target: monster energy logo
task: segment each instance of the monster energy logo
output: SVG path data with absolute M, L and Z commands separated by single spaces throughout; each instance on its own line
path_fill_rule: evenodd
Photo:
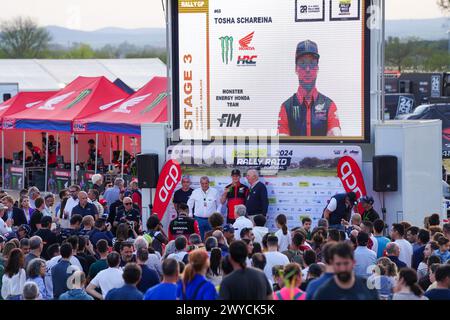
M 233 37 L 231 36 L 224 36 L 219 38 L 220 42 L 221 40 L 222 58 L 223 63 L 228 64 L 233 58 Z
M 90 89 L 85 89 L 87 90 L 83 90 L 70 104 L 63 109 L 63 110 L 67 110 L 73 107 L 73 106 L 81 101 L 93 91 Z
M 168 96 L 167 92 L 162 92 L 164 93 L 160 93 L 156 98 L 150 105 L 140 112 L 142 114 L 144 114 L 150 111 L 156 106 L 165 98 Z

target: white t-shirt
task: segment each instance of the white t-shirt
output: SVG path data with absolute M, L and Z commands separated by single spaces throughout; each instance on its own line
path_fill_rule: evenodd
M 8 227 L 5 221 L 1 218 L 0 219 L 0 235 L 4 235 L 8 233 L 12 232 L 12 231 L 11 227 Z
M 337 200 L 335 198 L 331 198 L 331 199 L 327 207 L 327 208 L 330 212 L 334 212 L 336 210 L 337 206 Z
M 240 233 L 242 229 L 247 228 L 253 228 L 253 224 L 251 220 L 243 216 L 239 216 L 235 221 L 233 225 L 233 227 L 235 230 L 235 238 L 236 240 L 240 240 Z
M 182 262 L 184 258 L 188 253 L 185 251 L 180 251 L 182 252 L 173 253 L 168 256 L 168 260 L 170 257 L 170 259 L 174 259 L 178 262 Z
M 254 242 L 262 244 L 262 239 L 266 233 L 267 234 L 269 231 L 270 230 L 266 227 L 255 226 L 253 229 L 253 233 L 255 237 Z
M 2 281 L 1 294 L 4 300 L 5 299 L 9 296 L 13 296 L 22 294 L 23 292 L 23 288 L 26 281 L 26 275 L 25 271 L 22 267 L 18 273 L 14 275 L 10 278 L 8 275 L 4 274 L 2 278 Z
M 413 252 L 413 248 L 410 242 L 404 239 L 399 239 L 394 242 L 398 245 L 400 249 L 399 260 L 405 263 L 409 267 L 411 267 L 412 258 Z
M 373 234 L 371 234 L 370 239 L 371 239 L 373 244 L 371 250 L 375 252 L 376 254 L 378 251 L 378 242 L 376 238 Z
M 122 276 L 123 271 L 119 268 L 109 268 L 101 271 L 92 279 L 91 283 L 97 287 L 101 288 L 103 298 L 105 298 L 109 290 L 122 287 L 124 283 Z
M 288 230 L 286 235 L 284 235 L 282 230 L 280 228 L 275 234 L 276 237 L 277 235 L 279 248 L 278 250 L 281 252 L 288 250 L 292 242 L 291 234 L 289 230 Z
M 272 271 L 272 267 L 276 265 L 280 265 L 284 266 L 288 264 L 289 264 L 289 260 L 286 255 L 285 255 L 280 252 L 275 251 L 271 251 L 269 252 L 265 252 L 264 254 L 266 258 L 266 265 L 264 269 L 264 273 L 266 274 L 267 280 L 268 278 L 272 284 L 273 282 Z

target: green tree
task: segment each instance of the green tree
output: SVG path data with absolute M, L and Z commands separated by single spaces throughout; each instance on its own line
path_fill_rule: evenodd
M 439 0 L 437 1 L 439 6 L 444 10 L 449 10 L 450 8 L 450 0 Z
M 39 27 L 37 23 L 30 18 L 18 17 L 11 20 L 2 22 L 0 25 L 0 51 L 8 58 L 38 58 L 42 52 L 46 50 L 51 40 L 51 36 L 45 28 Z
M 395 67 L 401 72 L 405 64 L 406 59 L 413 53 L 414 47 L 414 40 L 402 41 L 397 37 L 389 37 L 386 43 L 385 50 L 386 62 L 391 65 Z
M 80 43 L 72 46 L 72 47 L 64 56 L 65 59 L 91 59 L 95 58 L 95 52 L 91 47 L 90 45 L 82 43 Z

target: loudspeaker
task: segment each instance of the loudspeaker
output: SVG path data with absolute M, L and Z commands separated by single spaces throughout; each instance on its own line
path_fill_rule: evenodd
M 137 155 L 136 159 L 138 183 L 139 188 L 156 188 L 158 182 L 159 176 L 158 163 L 159 163 L 157 154 L 141 154 Z
M 373 190 L 377 192 L 386 192 L 397 191 L 398 189 L 397 161 L 397 156 L 373 156 Z

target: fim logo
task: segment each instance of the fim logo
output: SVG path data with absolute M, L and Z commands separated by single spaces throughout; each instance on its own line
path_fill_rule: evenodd
M 221 51 L 222 61 L 224 64 L 228 64 L 229 62 L 233 60 L 233 37 L 231 36 L 224 36 L 219 38 L 221 45 Z
M 257 55 L 253 55 L 251 56 L 238 56 L 237 65 L 240 66 L 256 66 L 256 62 L 255 60 L 257 59 Z
M 220 125 L 220 127 L 229 127 L 239 127 L 240 125 L 241 118 L 241 114 L 236 115 L 234 114 L 222 114 L 221 118 L 216 119 L 219 121 Z
M 346 15 L 350 14 L 351 0 L 341 0 L 339 4 L 340 11 L 342 15 Z

